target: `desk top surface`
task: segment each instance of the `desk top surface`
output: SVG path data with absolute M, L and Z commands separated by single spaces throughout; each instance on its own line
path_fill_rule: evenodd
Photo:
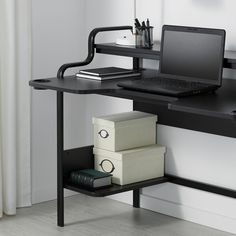
M 203 94 L 198 95 L 179 99 L 179 100 L 169 104 L 169 110 L 181 111 L 189 113 L 199 114 L 203 115 L 216 117 L 221 118 L 225 118 L 236 119 L 236 80 L 232 79 L 224 79 L 223 82 L 222 87 L 212 94 L 211 93 Z
M 51 78 L 35 80 L 30 81 L 30 86 L 37 88 L 54 90 L 58 91 L 69 92 L 67 93 L 88 94 L 101 94 L 105 92 L 112 92 L 121 89 L 117 85 L 118 82 L 122 81 L 140 79 L 140 76 L 135 77 L 131 78 L 111 79 L 113 80 L 100 81 L 88 79 L 78 78 L 75 76 L 67 76 L 63 79 Z M 141 74 L 141 78 L 143 79 L 153 77 L 157 75 L 157 71 L 153 70 L 143 70 Z
M 98 94 L 122 98 L 130 99 L 135 101 L 153 103 L 153 104 L 162 103 L 166 104 L 170 110 L 179 111 L 221 118 L 232 119 L 236 119 L 236 80 L 232 79 L 223 79 L 223 83 L 222 87 L 212 94 L 201 94 L 189 97 L 181 98 L 177 98 L 147 93 L 128 90 L 123 89 L 117 86 L 118 81 L 130 80 L 130 78 L 124 79 L 109 80 L 104 82 L 85 79 L 79 79 L 74 76 L 69 76 L 62 79 L 53 78 L 30 81 L 30 86 L 39 89 L 46 89 L 70 93 L 83 94 Z M 157 71 L 151 70 L 145 70 L 142 74 L 142 79 L 153 77 L 157 74 Z M 140 79 L 140 77 L 136 77 L 132 79 Z

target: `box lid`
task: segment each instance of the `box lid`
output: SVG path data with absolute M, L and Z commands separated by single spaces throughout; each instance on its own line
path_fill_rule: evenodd
M 148 153 L 154 153 L 157 155 L 164 155 L 166 151 L 166 147 L 161 145 L 155 144 L 153 145 L 147 146 L 131 149 L 115 152 L 110 151 L 102 149 L 97 148 L 93 148 L 93 154 L 111 158 L 118 160 L 120 160 L 120 161 L 125 158 L 130 158 L 138 156 L 142 156 L 143 154 L 144 158 Z
M 93 124 L 103 125 L 104 126 L 113 128 L 124 127 L 137 124 L 137 123 L 144 122 L 151 122 L 149 121 L 157 122 L 157 115 L 136 111 L 130 111 L 132 112 L 127 112 L 109 115 L 105 116 L 97 117 L 93 117 Z

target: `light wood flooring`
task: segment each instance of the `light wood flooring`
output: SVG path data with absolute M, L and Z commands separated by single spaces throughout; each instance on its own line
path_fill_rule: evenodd
M 8 217 L 6 216 L 0 220 L 0 236 L 55 236 L 59 235 L 78 236 L 126 236 L 130 235 L 139 236 L 220 236 L 228 236 L 233 235 L 206 227 L 167 216 L 143 209 L 136 209 L 131 206 L 112 200 L 105 198 L 94 198 L 83 195 L 78 195 L 65 199 L 65 228 L 56 227 L 56 201 L 52 201 L 35 205 L 30 208 L 26 208 L 18 209 L 16 216 Z

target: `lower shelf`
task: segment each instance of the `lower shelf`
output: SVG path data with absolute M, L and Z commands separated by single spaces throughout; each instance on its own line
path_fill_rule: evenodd
M 70 183 L 65 184 L 64 188 L 77 192 L 78 192 L 91 196 L 98 197 L 102 197 L 120 193 L 128 191 L 142 188 L 146 187 L 163 183 L 168 182 L 168 178 L 166 177 L 159 177 L 161 178 L 156 178 L 143 181 L 130 184 L 124 185 L 123 186 L 114 184 L 110 187 L 96 190 L 91 190 L 85 189 L 80 186 L 79 187 Z

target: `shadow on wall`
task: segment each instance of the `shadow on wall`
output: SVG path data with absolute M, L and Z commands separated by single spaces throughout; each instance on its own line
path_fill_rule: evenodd
M 205 8 L 207 7 L 211 7 L 212 9 L 212 6 L 217 7 L 218 7 L 222 6 L 222 2 L 224 1 L 218 0 L 192 0 L 192 2 L 194 2 L 196 4 L 200 5 Z
M 236 79 L 236 70 L 228 69 L 224 69 L 223 74 L 223 78 L 231 78 Z
M 147 209 L 164 214 L 179 218 L 184 219 L 184 213 L 181 207 L 183 201 L 181 198 L 181 194 L 179 190 L 179 186 L 171 183 L 164 183 L 162 184 L 153 186 L 142 189 L 142 195 L 141 208 Z M 166 147 L 165 161 L 165 165 L 164 169 L 165 174 L 171 174 L 178 173 L 178 167 L 177 169 L 175 154 L 170 146 L 168 146 L 166 142 L 164 142 L 157 137 L 157 143 Z M 171 171 L 168 171 L 168 166 L 172 165 L 171 166 Z M 157 133 L 159 133 L 158 129 L 159 127 L 157 124 Z

